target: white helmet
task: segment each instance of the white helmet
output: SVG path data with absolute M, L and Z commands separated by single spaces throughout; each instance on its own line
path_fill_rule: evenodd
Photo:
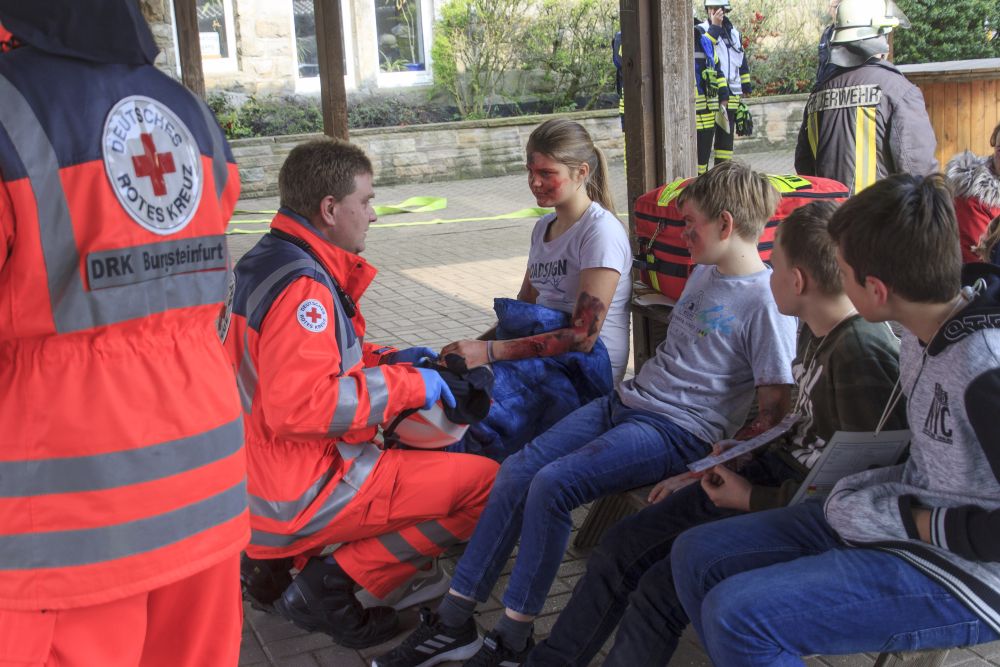
M 729 0 L 705 0 L 704 6 L 707 8 L 712 7 L 721 7 L 726 10 L 730 10 L 731 9 Z
M 382 425 L 383 430 L 382 435 L 386 447 L 400 445 L 421 449 L 438 449 L 452 445 L 461 440 L 470 425 L 455 423 L 448 418 L 440 400 L 428 410 L 405 411 L 390 422 Z
M 888 34 L 896 27 L 909 28 L 910 24 L 903 12 L 890 0 L 842 0 L 837 8 L 831 44 L 843 44 L 881 37 Z

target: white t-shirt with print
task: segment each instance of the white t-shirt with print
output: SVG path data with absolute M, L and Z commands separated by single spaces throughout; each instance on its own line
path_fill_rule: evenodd
M 555 219 L 556 213 L 547 214 L 538 220 L 532 233 L 528 262 L 528 273 L 531 284 L 538 293 L 536 303 L 564 312 L 572 314 L 577 302 L 580 271 L 593 268 L 610 268 L 620 273 L 619 280 L 599 336 L 608 349 L 615 381 L 619 381 L 623 376 L 628 363 L 629 345 L 629 320 L 627 307 L 631 293 L 631 275 L 632 255 L 627 233 L 621 220 L 594 201 L 576 223 L 556 239 L 546 242 L 545 235 L 548 227 Z
M 672 313 L 665 340 L 658 347 L 654 356 L 644 364 L 635 377 L 621 384 L 618 391 L 625 406 L 661 414 L 705 442 L 712 443 L 733 436 L 745 420 L 757 387 L 764 385 L 794 384 L 791 368 L 794 356 L 797 320 L 779 313 L 769 287 L 770 268 L 743 276 L 725 276 L 714 266 L 695 266 Z

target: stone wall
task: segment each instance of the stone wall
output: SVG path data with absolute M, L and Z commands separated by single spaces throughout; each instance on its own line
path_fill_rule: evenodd
M 532 129 L 546 117 L 540 116 L 522 117 L 401 127 L 353 130 L 350 139 L 365 150 L 374 162 L 377 183 L 384 185 L 403 182 L 443 181 L 521 173 L 524 168 L 524 147 Z M 277 173 L 287 153 L 299 143 L 320 136 L 309 134 L 235 140 L 231 143 L 240 171 L 244 197 L 269 196 L 277 194 Z M 735 153 L 794 148 L 806 95 L 798 95 L 749 100 L 755 122 L 755 137 L 737 138 Z M 621 159 L 624 144 L 617 112 L 612 110 L 564 114 L 584 125 L 609 160 Z

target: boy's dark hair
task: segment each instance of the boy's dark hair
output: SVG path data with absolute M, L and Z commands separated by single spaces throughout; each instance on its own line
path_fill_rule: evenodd
M 835 212 L 829 224 L 829 232 L 839 247 L 843 259 L 852 268 L 856 282 L 863 285 L 868 276 L 876 277 L 906 300 L 919 303 L 944 303 L 954 298 L 961 286 L 960 274 L 962 265 L 958 231 L 951 192 L 942 174 L 920 177 L 907 174 L 897 174 L 875 183 L 852 197 Z
M 678 196 L 677 203 L 679 207 L 689 200 L 694 201 L 703 214 L 710 219 L 717 219 L 723 211 L 728 211 L 733 217 L 735 231 L 744 241 L 757 242 L 768 219 L 773 215 L 781 197 L 765 174 L 754 171 L 747 165 L 737 160 L 720 162 L 686 186 Z
M 828 232 L 828 225 L 832 216 L 839 206 L 835 203 L 826 201 L 816 201 L 795 210 L 777 227 L 775 242 L 779 244 L 790 264 L 806 272 L 813 280 L 821 293 L 830 296 L 835 296 L 843 293 L 843 286 L 836 258 L 836 244 Z
M 331 195 L 338 201 L 355 191 L 355 176 L 373 173 L 372 164 L 362 149 L 346 141 L 326 138 L 308 141 L 293 148 L 280 169 L 278 180 L 281 207 L 286 207 L 309 219 L 319 212 L 320 203 L 325 196 Z

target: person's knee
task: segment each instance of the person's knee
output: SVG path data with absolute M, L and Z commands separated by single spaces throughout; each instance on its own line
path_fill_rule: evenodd
M 720 582 L 709 591 L 702 602 L 700 613 L 701 627 L 706 641 L 718 640 L 723 637 L 746 636 L 752 632 L 757 622 L 753 620 L 754 614 L 754 603 L 758 596 L 758 592 L 750 592 L 743 586 L 731 579 L 727 579 Z
M 569 512 L 579 506 L 582 502 L 575 490 L 574 481 L 557 462 L 546 466 L 537 472 L 531 481 L 527 499 L 527 508 L 536 511 L 556 512 L 560 514 Z

